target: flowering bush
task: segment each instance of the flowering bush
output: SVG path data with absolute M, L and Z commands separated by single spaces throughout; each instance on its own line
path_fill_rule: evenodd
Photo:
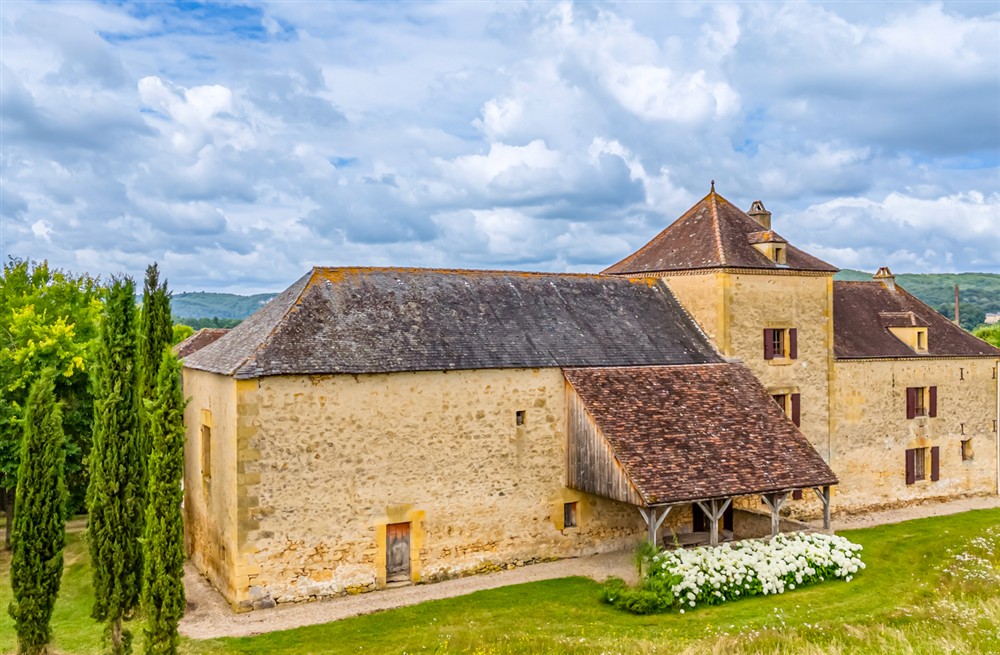
M 730 600 L 761 594 L 777 594 L 808 584 L 836 578 L 851 580 L 854 574 L 865 567 L 858 554 L 863 547 L 838 536 L 796 533 L 789 535 L 779 535 L 769 540 L 747 540 L 715 547 L 660 552 L 651 556 L 647 572 L 639 586 L 632 590 L 619 581 L 609 581 L 605 587 L 604 601 L 638 614 L 678 607 L 681 612 L 701 604 L 715 605 Z M 650 594 L 656 594 L 658 603 L 651 602 Z

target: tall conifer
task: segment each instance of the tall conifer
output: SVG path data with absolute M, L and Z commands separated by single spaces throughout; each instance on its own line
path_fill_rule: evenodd
M 151 447 L 149 421 L 145 411 L 144 401 L 151 403 L 155 400 L 157 392 L 157 376 L 163 351 L 171 345 L 173 333 L 170 309 L 170 300 L 166 282 L 160 283 L 157 263 L 153 263 L 146 269 L 139 329 L 139 370 L 141 395 L 140 410 L 143 416 L 140 446 L 140 461 L 142 468 L 141 490 L 144 495 L 147 488 L 146 474 Z
M 122 629 L 122 620 L 130 617 L 139 604 L 141 581 L 140 538 L 143 524 L 140 451 L 139 388 L 134 283 L 130 277 L 114 279 L 108 293 L 98 346 L 95 376 L 95 413 L 92 450 L 90 455 L 91 475 L 88 497 L 89 522 L 88 539 L 91 554 L 95 602 L 91 616 L 106 623 L 113 651 L 116 655 L 130 651 L 131 635 Z
M 147 620 L 145 650 L 148 655 L 176 655 L 178 639 L 177 627 L 185 607 L 183 580 L 184 550 L 181 505 L 183 494 L 181 483 L 184 465 L 184 439 L 183 412 L 185 404 L 180 385 L 180 362 L 169 350 L 164 350 L 159 368 L 156 399 L 149 416 L 151 451 L 149 462 L 147 502 L 144 539 L 143 606 Z
M 55 396 L 53 370 L 47 369 L 31 387 L 25 410 L 24 429 L 17 480 L 17 498 L 13 523 L 11 573 L 13 598 L 8 610 L 15 622 L 19 653 L 30 655 L 45 654 L 51 637 L 50 620 L 59 589 L 63 566 L 63 550 L 65 542 L 64 513 L 67 493 L 64 480 L 65 448 L 61 411 Z

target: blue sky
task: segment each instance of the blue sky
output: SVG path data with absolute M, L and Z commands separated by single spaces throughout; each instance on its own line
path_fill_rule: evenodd
M 2 254 L 42 259 L 71 270 L 140 275 L 147 263 L 158 260 L 175 290 L 277 291 L 315 265 L 390 265 L 598 272 L 635 250 L 705 194 L 713 178 L 720 193 L 742 208 L 760 198 L 772 213 L 774 228 L 792 242 L 839 267 L 872 270 L 887 264 L 897 272 L 1000 271 L 1000 2 L 910 3 L 318 3 L 6 2 L 0 3 L 0 169 Z

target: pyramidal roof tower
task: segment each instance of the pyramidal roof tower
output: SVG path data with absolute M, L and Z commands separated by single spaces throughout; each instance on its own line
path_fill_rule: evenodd
M 837 268 L 793 246 L 770 228 L 771 216 L 760 200 L 754 202 L 749 214 L 739 209 L 715 191 L 713 182 L 711 191 L 697 203 L 640 249 L 619 262 L 604 270 L 603 274 L 620 275 L 631 275 L 673 271 L 721 268 L 754 269 L 780 269 L 825 272 L 837 272 Z

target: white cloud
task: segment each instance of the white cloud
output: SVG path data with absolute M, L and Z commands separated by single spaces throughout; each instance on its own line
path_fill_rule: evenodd
M 139 276 L 148 260 L 159 259 L 176 288 L 279 289 L 312 264 L 401 264 L 597 271 L 640 246 L 708 190 L 709 182 L 740 207 L 760 197 L 774 213 L 776 228 L 795 243 L 841 266 L 1000 270 L 996 196 L 1000 135 L 1000 53 L 995 44 L 1000 16 L 975 4 L 752 3 L 406 4 L 392 7 L 357 3 L 182 6 L 78 3 L 7 3 L 1 16 L 4 253 L 50 259 L 53 264 L 105 274 L 121 268 Z

